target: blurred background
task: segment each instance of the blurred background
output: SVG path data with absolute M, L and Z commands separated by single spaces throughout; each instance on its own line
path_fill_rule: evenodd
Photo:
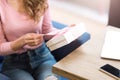
M 51 12 L 53 19 L 58 21 L 61 22 L 70 24 L 71 23 L 76 23 L 78 22 L 77 18 L 80 18 L 79 21 L 84 19 L 87 18 L 91 19 L 97 22 L 99 22 L 103 24 L 107 24 L 108 22 L 108 18 L 109 8 L 110 0 L 49 0 L 50 2 L 51 10 L 52 10 Z M 75 16 L 76 18 L 76 20 L 74 17 L 71 16 Z M 74 22 L 72 19 L 74 18 Z

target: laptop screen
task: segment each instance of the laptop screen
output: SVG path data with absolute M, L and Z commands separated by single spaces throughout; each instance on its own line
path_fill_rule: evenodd
M 106 31 L 105 39 L 102 50 L 101 55 L 102 59 L 103 58 L 115 59 L 120 60 L 120 8 L 119 10 L 120 6 L 120 0 L 111 0 L 110 5 L 109 14 L 108 27 Z
M 108 25 L 115 26 L 115 27 L 119 27 L 120 29 L 120 0 L 111 0 L 110 4 L 109 15 Z

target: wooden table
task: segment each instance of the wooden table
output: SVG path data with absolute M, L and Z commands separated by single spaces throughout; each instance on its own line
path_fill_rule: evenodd
M 115 79 L 107 75 L 100 71 L 99 72 L 99 68 L 105 64 L 107 64 L 107 63 L 112 65 L 120 69 L 120 61 L 116 60 L 106 59 L 101 58 L 100 56 L 102 48 L 104 41 L 105 34 L 106 30 L 106 26 L 102 24 L 94 23 L 96 22 L 86 21 L 85 23 L 88 31 L 91 35 L 91 39 L 87 42 L 74 51 L 70 53 L 70 54 L 60 61 L 56 63 L 53 67 L 53 72 L 55 73 L 63 76 L 70 79 L 71 80 L 115 80 Z

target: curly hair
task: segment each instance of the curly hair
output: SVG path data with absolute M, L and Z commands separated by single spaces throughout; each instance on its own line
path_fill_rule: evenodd
M 39 21 L 40 20 L 40 16 L 42 16 L 45 12 L 45 11 L 48 7 L 47 0 L 23 0 L 23 7 L 25 11 L 25 14 L 27 14 L 29 18 L 34 20 L 35 21 Z

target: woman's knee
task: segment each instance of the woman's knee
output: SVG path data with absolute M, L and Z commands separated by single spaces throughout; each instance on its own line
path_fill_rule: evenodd
M 5 71 L 4 74 L 8 76 L 8 78 L 9 76 L 11 80 L 34 80 L 34 79 L 31 74 L 23 70 L 18 69 L 14 69 L 14 70 Z
M 46 79 L 43 80 L 60 80 L 60 76 L 56 75 L 50 75 L 44 78 Z

